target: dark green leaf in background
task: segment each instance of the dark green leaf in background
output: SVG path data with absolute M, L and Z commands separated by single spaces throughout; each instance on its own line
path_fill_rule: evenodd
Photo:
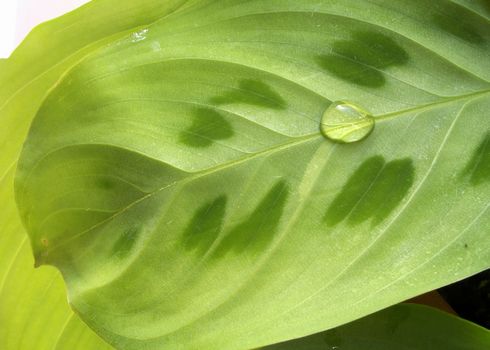
M 267 350 L 392 350 L 396 349 L 405 350 L 482 350 L 490 348 L 490 331 L 446 313 L 426 306 L 411 304 L 401 304 L 376 313 L 338 328 L 303 338 L 266 347 Z

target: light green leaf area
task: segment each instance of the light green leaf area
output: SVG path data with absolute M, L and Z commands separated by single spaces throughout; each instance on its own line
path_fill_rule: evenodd
M 80 61 L 56 85 L 37 112 L 17 170 L 16 194 L 21 216 L 30 236 L 37 264 L 51 264 L 60 269 L 67 284 L 70 303 L 92 328 L 115 347 L 127 349 L 248 349 L 303 336 L 341 325 L 423 292 L 448 284 L 490 267 L 489 206 L 490 84 L 490 24 L 475 9 L 445 1 L 370 1 L 203 0 L 187 2 L 158 21 L 108 45 Z M 338 100 L 349 101 L 375 116 L 375 128 L 363 142 L 337 145 L 320 134 L 321 116 L 330 104 Z
M 17 214 L 13 194 L 13 170 L 6 177 L 0 189 L 0 197 L 3 202 L 0 225 L 1 230 L 0 241 L 0 348 L 6 350 L 15 349 L 32 350 L 64 350 L 68 349 L 79 350 L 102 350 L 111 348 L 86 326 L 73 312 L 69 307 L 66 299 L 65 290 L 60 274 L 52 268 L 33 269 L 34 262 L 28 242 L 28 237 L 24 232 Z M 4 184 L 10 184 L 9 188 Z
M 0 349 L 46 350 L 57 349 L 105 349 L 109 347 L 78 318 L 68 306 L 61 276 L 53 268 L 34 269 L 31 249 L 17 212 L 14 197 L 14 176 L 16 164 L 29 126 L 47 91 L 53 86 L 63 73 L 88 54 L 119 37 L 125 36 L 143 25 L 147 25 L 176 8 L 182 1 L 167 1 L 164 5 L 150 1 L 141 1 L 137 4 L 131 1 L 100 1 L 91 3 L 72 13 L 41 25 L 35 29 L 9 59 L 0 61 L 0 179 L 0 202 L 2 206 L 0 213 Z
M 412 304 L 400 304 L 335 329 L 303 338 L 263 348 L 263 350 L 363 350 L 390 350 L 394 349 L 407 350 L 431 350 L 435 349 L 456 350 L 482 350 L 490 348 L 490 331 L 461 319 L 435 309 L 424 306 Z

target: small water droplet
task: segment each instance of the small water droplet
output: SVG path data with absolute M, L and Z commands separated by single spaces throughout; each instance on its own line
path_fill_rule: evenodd
M 132 39 L 132 42 L 138 42 L 146 39 L 146 36 L 149 30 L 147 29 L 143 29 L 137 32 L 135 32 L 131 35 Z
M 372 115 L 363 109 L 353 103 L 342 101 L 338 101 L 332 103 L 324 113 L 320 125 L 321 131 L 324 136 L 333 141 L 341 143 L 352 143 L 360 141 L 367 137 L 372 131 L 374 129 L 375 121 Z

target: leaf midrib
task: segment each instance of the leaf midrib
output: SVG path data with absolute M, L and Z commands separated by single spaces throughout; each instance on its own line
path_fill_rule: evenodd
M 317 132 L 294 138 L 294 141 L 287 142 L 261 151 L 249 154 L 214 167 L 208 168 L 194 173 L 189 172 L 189 176 L 173 182 L 143 196 L 117 211 L 106 219 L 96 224 L 81 232 L 71 236 L 66 240 L 54 245 L 49 249 L 42 252 L 46 256 L 55 251 L 59 248 L 103 225 L 138 204 L 160 192 L 177 185 L 184 185 L 202 177 L 210 175 L 234 166 L 237 166 L 250 160 L 271 154 L 312 141 L 323 137 L 320 131 Z M 380 115 L 375 117 L 376 123 L 384 122 L 415 112 L 419 112 L 442 106 L 467 99 L 467 103 L 478 98 L 490 93 L 489 89 L 472 93 L 453 97 L 412 108 Z M 42 261 L 36 261 L 37 266 L 45 263 Z M 162 160 L 151 157 L 148 157 L 161 163 Z M 101 144 L 101 146 L 107 146 L 107 144 Z M 36 255 L 36 260 L 40 258 Z M 134 150 L 126 149 L 132 152 Z M 121 148 L 123 147 L 112 145 Z

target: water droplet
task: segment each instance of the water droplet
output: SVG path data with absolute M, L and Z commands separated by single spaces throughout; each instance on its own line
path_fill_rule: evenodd
M 149 30 L 147 29 L 143 29 L 137 32 L 135 32 L 131 35 L 132 39 L 132 42 L 138 42 L 146 39 L 146 36 Z
M 352 103 L 342 101 L 338 101 L 332 103 L 324 113 L 320 125 L 321 131 L 324 136 L 333 141 L 341 143 L 351 143 L 360 141 L 367 137 L 371 133 L 374 128 L 375 122 L 374 118 L 366 111 Z

